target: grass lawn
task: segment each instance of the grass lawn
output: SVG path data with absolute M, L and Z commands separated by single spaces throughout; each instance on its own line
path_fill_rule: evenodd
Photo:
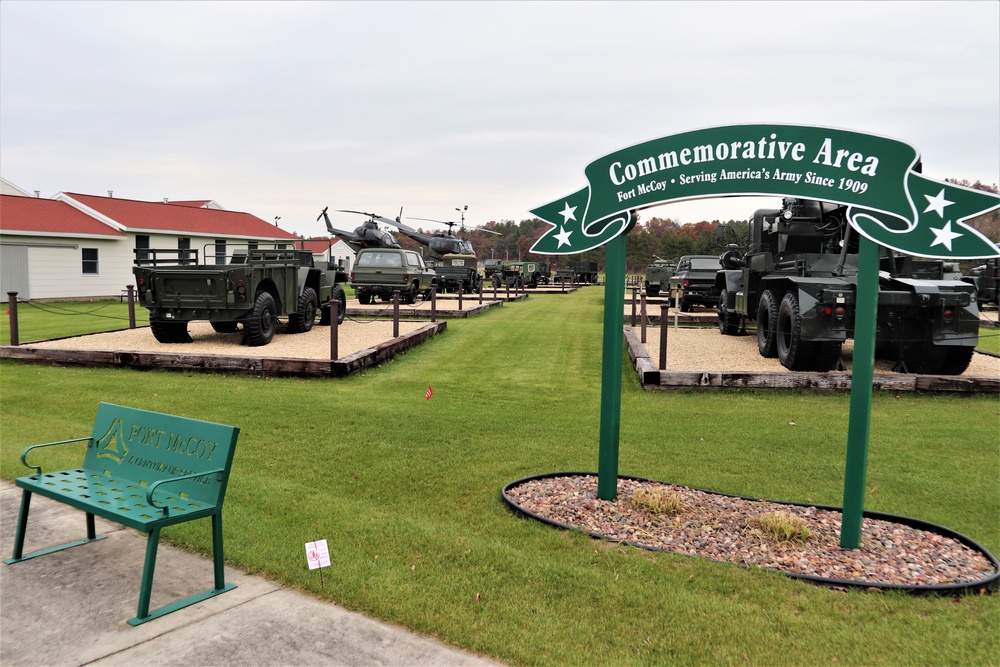
M 603 288 L 592 287 L 567 295 L 538 295 L 467 320 L 449 320 L 447 332 L 378 369 L 342 380 L 252 378 L 160 371 L 66 368 L 0 362 L 0 474 L 7 480 L 26 473 L 18 458 L 23 446 L 87 434 L 99 400 L 239 425 L 242 429 L 226 502 L 226 555 L 231 564 L 336 603 L 515 665 L 721 664 L 804 665 L 832 664 L 996 664 L 1000 655 L 1000 596 L 943 597 L 832 591 L 768 572 L 616 546 L 514 517 L 503 505 L 499 492 L 508 481 L 552 471 L 597 470 Z M 846 394 L 729 391 L 645 393 L 626 363 L 623 375 L 620 472 L 746 496 L 841 505 L 849 398 Z M 873 400 L 866 508 L 910 516 L 953 528 L 1000 554 L 1000 403 L 996 396 L 952 397 L 878 393 Z M 207 555 L 211 544 L 208 521 L 165 530 L 165 538 Z M 330 543 L 333 565 L 320 576 L 307 570 L 302 544 L 325 537 Z M 73 467 L 81 452 L 46 450 L 49 467 Z

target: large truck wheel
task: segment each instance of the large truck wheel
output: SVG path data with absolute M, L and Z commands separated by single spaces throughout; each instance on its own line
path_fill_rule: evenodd
M 786 293 L 779 306 L 776 331 L 776 343 L 778 359 L 785 368 L 795 371 L 812 370 L 814 346 L 811 342 L 802 339 L 802 318 L 796 292 L 793 290 Z
M 719 330 L 722 335 L 734 336 L 739 334 L 740 318 L 739 313 L 730 312 L 727 305 L 727 298 L 728 294 L 726 290 L 723 290 L 720 296 L 720 300 L 717 309 Z
M 780 302 L 771 290 L 764 290 L 760 297 L 756 316 L 757 326 L 757 343 L 760 356 L 767 358 L 774 358 L 778 356 L 776 341 L 777 320 Z
M 190 343 L 192 340 L 187 331 L 187 321 L 181 321 L 167 320 L 163 319 L 158 316 L 150 316 L 150 327 L 154 337 L 160 343 L 167 344 Z
M 318 299 L 315 290 L 310 287 L 305 287 L 300 296 L 297 311 L 289 314 L 287 330 L 288 333 L 301 333 L 308 332 L 312 328 L 315 321 L 316 313 L 318 306 Z
M 419 289 L 419 285 L 415 282 L 411 284 L 409 289 L 404 293 L 403 298 L 403 303 L 410 305 L 416 304 L 417 296 Z
M 243 344 L 251 346 L 262 346 L 268 344 L 272 339 L 276 331 L 277 319 L 275 301 L 269 292 L 261 292 L 256 297 L 253 310 L 244 323 L 244 329 Z
M 833 370 L 836 366 L 841 357 L 842 345 L 842 341 L 816 341 L 814 344 L 813 365 L 813 370 L 820 372 L 827 372 Z
M 968 368 L 974 353 L 974 347 L 963 346 L 961 347 L 948 347 L 946 357 L 939 374 L 948 375 L 960 375 Z
M 651 297 L 658 297 L 660 290 L 659 286 L 647 286 L 647 295 Z
M 357 297 L 361 305 L 368 305 L 371 303 L 372 299 L 371 295 L 367 294 L 358 294 Z
M 337 324 L 343 323 L 346 313 L 346 295 L 343 289 L 340 285 L 334 285 L 332 289 L 331 301 L 321 309 L 320 326 L 329 326 L 331 322 L 330 305 L 334 302 L 338 302 L 338 311 Z

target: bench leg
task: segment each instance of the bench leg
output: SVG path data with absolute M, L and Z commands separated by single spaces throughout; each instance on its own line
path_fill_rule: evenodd
M 160 532 L 160 528 L 154 528 L 148 533 L 146 554 L 143 572 L 138 606 L 137 619 L 146 619 L 149 615 L 149 606 L 153 581 Z
M 15 538 L 15 542 L 12 556 L 9 562 L 16 562 L 22 559 L 24 541 L 29 510 L 32 493 L 27 490 L 23 490 Z
M 160 529 L 151 529 L 147 542 L 147 549 L 139 600 L 137 617 L 127 620 L 129 625 L 135 626 L 149 621 L 236 588 L 236 584 L 226 584 L 224 580 L 224 558 L 222 546 L 222 532 L 221 513 L 212 516 L 213 526 L 214 578 L 215 587 L 161 607 L 150 612 L 149 607 Z
M 87 538 L 40 550 L 27 554 L 23 554 L 23 548 L 32 492 L 23 488 L 22 497 L 22 502 L 20 507 L 14 547 L 12 557 L 3 561 L 7 565 L 77 546 L 105 538 L 104 534 L 97 537 L 95 527 L 93 514 L 87 514 Z

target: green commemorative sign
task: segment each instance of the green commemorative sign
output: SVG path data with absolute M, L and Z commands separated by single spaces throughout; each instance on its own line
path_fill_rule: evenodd
M 754 124 L 716 127 L 671 135 L 626 148 L 593 161 L 585 169 L 588 187 L 530 211 L 553 226 L 530 249 L 539 254 L 575 254 L 599 247 L 629 230 L 635 222 L 630 211 L 671 202 L 734 195 L 794 196 L 848 205 L 851 225 L 863 235 L 879 244 L 907 254 L 933 258 L 964 259 L 1000 256 L 1000 248 L 963 221 L 1000 207 L 1000 196 L 926 178 L 920 174 L 920 155 L 914 147 L 897 140 L 863 133 L 815 126 Z

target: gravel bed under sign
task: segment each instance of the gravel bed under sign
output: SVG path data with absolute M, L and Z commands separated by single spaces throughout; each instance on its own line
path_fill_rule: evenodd
M 865 517 L 859 550 L 840 549 L 841 511 L 831 509 L 741 498 L 648 480 L 619 477 L 617 500 L 609 501 L 597 499 L 597 475 L 568 473 L 564 475 L 541 476 L 513 483 L 504 490 L 505 498 L 521 510 L 542 519 L 612 541 L 625 541 L 637 546 L 771 570 L 848 585 L 915 590 L 948 587 L 964 588 L 973 583 L 995 588 L 999 575 L 996 560 L 955 538 L 902 523 Z M 776 542 L 753 527 L 752 518 L 779 510 L 804 518 L 810 535 L 805 542 Z M 675 514 L 652 514 L 632 507 L 631 499 L 639 488 L 650 489 L 661 488 L 675 492 L 681 500 L 681 509 Z

